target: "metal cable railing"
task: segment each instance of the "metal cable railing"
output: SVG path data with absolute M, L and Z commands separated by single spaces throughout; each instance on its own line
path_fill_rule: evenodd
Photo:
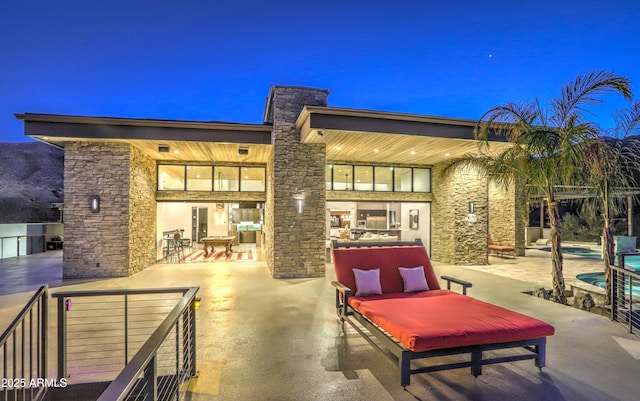
M 188 289 L 113 290 L 60 292 L 51 295 L 57 299 L 58 321 L 58 375 L 69 379 L 70 384 L 94 382 L 104 382 L 113 380 L 167 316 Z
M 640 274 L 634 269 L 627 268 L 626 263 L 630 258 L 640 258 L 640 253 L 620 253 L 618 256 L 618 266 L 611 266 L 612 271 L 611 278 L 611 319 L 615 321 L 619 322 L 628 327 L 630 333 L 640 336 Z
M 70 384 L 85 382 L 112 381 L 100 400 L 179 399 L 184 395 L 185 386 L 195 374 L 195 311 L 197 287 L 192 288 L 61 292 L 52 295 L 58 299 L 58 376 L 68 378 Z
M 198 301 L 195 296 L 199 288 L 194 287 L 184 294 L 180 301 L 127 365 L 124 369 L 99 398 L 98 401 L 149 400 L 181 400 L 185 398 L 187 389 L 190 379 L 196 376 L 196 327 L 195 312 Z
M 48 291 L 47 286 L 42 286 L 34 295 L 0 337 L 0 351 L 2 362 L 0 377 L 1 382 L 0 393 L 2 400 L 18 400 L 29 401 L 42 399 L 46 393 L 49 386 L 60 384 L 51 382 L 47 377 L 47 313 Z

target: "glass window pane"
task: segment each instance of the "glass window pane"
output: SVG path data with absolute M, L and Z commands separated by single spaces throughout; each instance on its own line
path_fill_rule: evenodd
M 334 171 L 333 180 L 333 190 L 353 190 L 353 166 L 349 165 L 334 165 L 333 169 Z
M 214 191 L 239 191 L 239 167 L 217 167 L 217 165 L 214 169 Z
M 374 191 L 393 191 L 393 167 L 380 167 L 376 166 L 374 171 L 375 173 L 375 186 Z
M 185 176 L 184 178 L 185 166 L 183 165 L 158 165 L 158 190 L 176 190 L 185 191 Z
M 187 190 L 192 191 L 212 191 L 212 172 L 213 170 L 212 166 L 187 166 Z
M 431 169 L 413 168 L 413 192 L 431 192 Z
M 395 179 L 394 186 L 394 190 L 397 192 L 412 192 L 412 187 L 411 168 L 406 168 L 394 167 L 394 175 Z
M 373 166 L 355 166 L 355 190 L 360 191 L 373 191 Z
M 265 192 L 265 168 L 257 167 L 242 167 L 242 173 L 240 182 L 241 184 L 241 191 L 254 191 Z
M 326 168 L 325 177 L 326 186 L 325 187 L 326 190 L 331 190 L 332 188 L 332 175 L 333 165 L 331 164 L 327 164 Z

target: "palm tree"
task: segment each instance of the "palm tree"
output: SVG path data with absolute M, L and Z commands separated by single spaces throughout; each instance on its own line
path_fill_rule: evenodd
M 601 137 L 592 143 L 586 154 L 584 168 L 582 172 L 585 177 L 585 182 L 594 189 L 595 201 L 602 214 L 603 226 L 602 236 L 604 245 L 603 250 L 603 256 L 605 267 L 605 304 L 610 304 L 611 284 L 611 265 L 615 264 L 614 242 L 611 230 L 611 216 L 622 213 L 622 203 L 615 193 L 622 193 L 626 190 L 637 185 L 635 177 L 640 169 L 640 138 L 631 136 L 640 132 L 640 102 L 635 102 L 627 109 L 619 111 L 614 117 L 616 122 L 615 127 L 607 132 L 606 136 Z
M 551 232 L 552 277 L 553 287 L 552 300 L 566 305 L 565 285 L 563 274 L 563 262 L 561 250 L 561 223 L 559 219 L 556 195 L 556 186 L 571 182 L 577 168 L 582 165 L 587 148 L 597 137 L 598 127 L 586 118 L 588 107 L 601 103 L 600 95 L 619 93 L 628 99 L 632 97 L 629 80 L 607 71 L 594 71 L 578 77 L 561 88 L 561 96 L 551 98 L 543 109 L 537 99 L 528 103 L 509 103 L 491 108 L 481 118 L 475 128 L 476 137 L 480 144 L 480 155 L 466 157 L 453 163 L 478 167 L 489 175 L 496 183 L 506 187 L 512 184 L 525 184 L 525 195 L 540 195 L 547 201 Z M 488 146 L 491 135 L 504 136 L 510 142 L 516 145 L 498 153 L 492 153 Z

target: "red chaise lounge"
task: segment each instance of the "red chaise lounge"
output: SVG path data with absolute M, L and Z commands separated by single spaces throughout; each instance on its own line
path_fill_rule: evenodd
M 545 365 L 546 337 L 554 334 L 554 327 L 539 320 L 464 295 L 471 283 L 446 276 L 440 277 L 447 281 L 447 290 L 441 289 L 422 242 L 378 244 L 374 248 L 363 244 L 334 242 L 332 251 L 337 280 L 332 283 L 336 290 L 336 307 L 340 320 L 348 322 L 369 342 L 398 366 L 401 386 L 410 385 L 410 374 L 466 367 L 470 367 L 474 376 L 481 375 L 482 365 L 529 359 L 535 359 L 535 365 L 541 369 Z M 411 360 L 455 354 L 470 354 L 470 360 L 422 367 L 412 369 Z M 484 358 L 483 351 L 511 349 L 507 355 Z M 463 295 L 450 290 L 451 282 L 462 285 Z M 378 341 L 371 339 L 367 332 L 373 334 Z
M 490 234 L 488 237 L 488 250 L 491 251 L 495 251 L 498 256 L 502 256 L 506 253 L 512 253 L 514 258 L 515 258 L 516 254 L 515 253 L 515 247 L 506 245 L 501 245 L 495 244 Z

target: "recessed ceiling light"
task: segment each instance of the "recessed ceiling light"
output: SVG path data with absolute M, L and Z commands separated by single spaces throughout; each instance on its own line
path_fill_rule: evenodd
M 417 153 L 414 151 L 409 152 L 412 154 L 410 155 L 414 155 Z
M 175 149 L 174 154 L 179 154 L 180 153 L 177 149 L 176 151 Z
M 338 146 L 337 145 L 336 150 L 340 151 L 342 149 L 340 148 L 342 147 Z
M 377 153 L 379 152 L 379 149 L 374 149 L 374 152 Z
M 448 157 L 451 155 L 449 153 L 444 153 L 446 154 L 443 156 Z

